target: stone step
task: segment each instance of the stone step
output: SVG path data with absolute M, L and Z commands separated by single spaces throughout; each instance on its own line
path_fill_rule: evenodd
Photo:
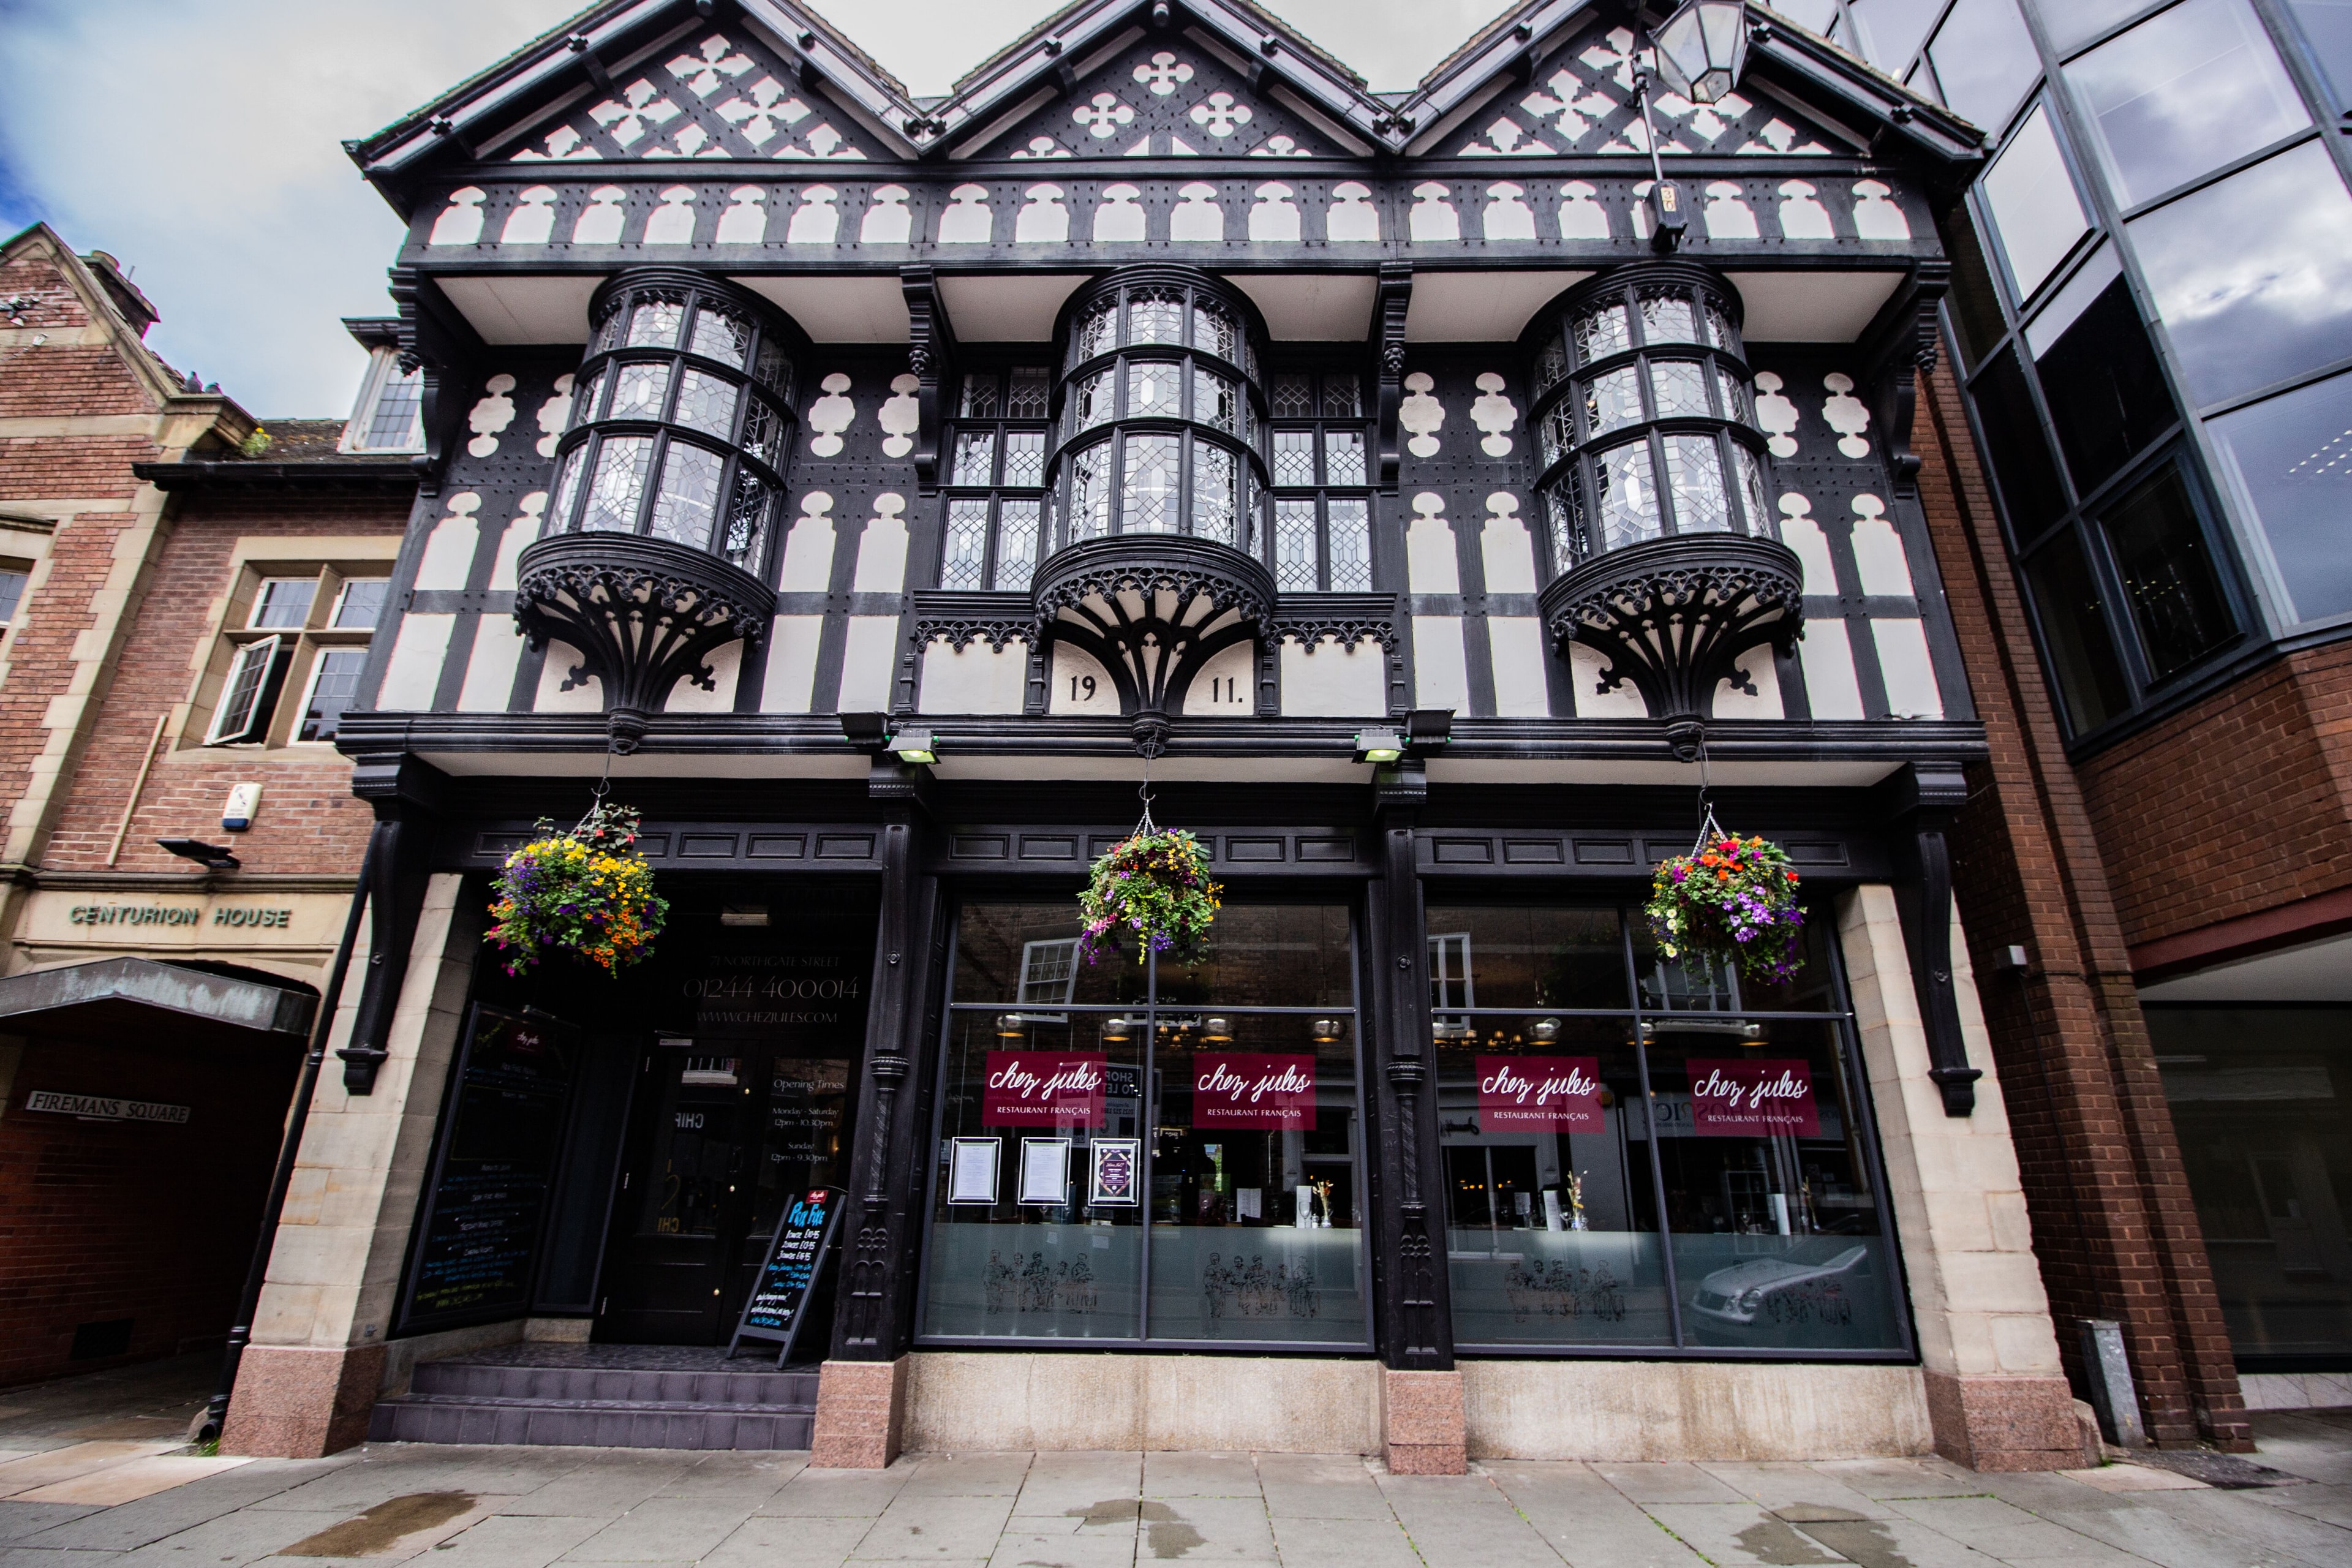
M 379 1401 L 371 1418 L 372 1441 L 640 1447 L 677 1449 L 805 1449 L 813 1441 L 814 1389 L 806 1405 L 782 1404 L 499 1396 L 414 1392 Z
M 813 1372 L 697 1370 L 509 1363 L 468 1358 L 420 1362 L 413 1373 L 411 1392 L 416 1394 L 508 1400 L 719 1405 L 814 1409 L 819 1375 Z

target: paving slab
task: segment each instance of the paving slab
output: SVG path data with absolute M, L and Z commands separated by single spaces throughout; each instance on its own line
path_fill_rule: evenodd
M 1188 1562 L 1271 1563 L 1278 1560 L 1273 1532 L 1261 1498 L 1193 1497 L 1142 1500 L 1138 1506 L 1138 1560 L 1146 1561 L 1179 1558 Z
M 872 1519 L 793 1517 L 753 1515 L 702 1560 L 703 1568 L 838 1568 L 872 1527 Z
M 1137 1453 L 1106 1454 L 1041 1452 L 1034 1456 L 1014 1503 L 1014 1520 L 1066 1520 L 1104 1504 L 1130 1502 L 1140 1496 L 1143 1455 Z
M 1070 1535 L 1038 1534 L 1023 1531 L 1016 1525 L 1001 1537 L 990 1568 L 1126 1568 L 1139 1562 L 1137 1540 L 1131 1536 Z M 1140 1560 L 1148 1563 L 1156 1560 L 1147 1553 Z
M 18 1500 L 37 1503 L 88 1504 L 107 1507 L 131 1502 L 251 1463 L 247 1458 L 160 1455 L 111 1465 L 96 1471 L 16 1494 Z
M 1893 1518 L 1895 1512 L 1879 1499 L 1844 1483 L 1842 1479 L 1812 1464 L 1765 1462 L 1702 1462 L 1698 1468 L 1744 1498 L 1786 1517 L 1788 1510 L 1802 1508 L 1835 1510 L 1856 1519 Z
M 912 1473 L 902 1491 L 901 1496 L 1015 1496 L 1021 1491 L 1031 1464 L 1031 1455 L 1024 1453 L 928 1454 L 914 1457 Z
M 1558 1568 L 1559 1557 L 1532 1523 L 1525 1519 L 1489 1476 L 1476 1472 L 1460 1477 L 1381 1476 L 1377 1486 L 1426 1562 L 1475 1563 L 1500 1568 Z
M 679 1558 L 698 1558 L 728 1538 L 751 1514 L 753 1503 L 743 1499 L 682 1498 L 663 1496 L 647 1499 L 565 1553 L 567 1562 L 646 1563 Z
M 805 1468 L 755 1510 L 759 1513 L 782 1516 L 877 1518 L 913 1475 L 913 1467 L 903 1459 L 886 1471 Z
M 1745 1500 L 1728 1503 L 1651 1503 L 1643 1510 L 1681 1541 L 1717 1564 L 1834 1564 L 1843 1558 L 1800 1532 L 1798 1529 L 1755 1503 Z
M 727 1452 L 713 1454 L 695 1464 L 677 1479 L 663 1486 L 657 1497 L 709 1499 L 715 1502 L 743 1500 L 755 1508 L 808 1466 L 806 1454 L 793 1452 Z
M 1876 1500 L 1972 1495 L 1985 1492 L 1987 1478 L 1937 1458 L 1915 1459 L 1880 1458 L 1816 1461 L 1810 1468 L 1857 1491 Z
M 205 1565 L 208 1568 L 253 1563 L 342 1522 L 344 1515 L 331 1513 L 311 1514 L 284 1510 L 236 1510 L 216 1516 L 114 1558 L 128 1568 L 148 1568 L 152 1564 Z
M 1358 1456 L 1261 1455 L 1256 1464 L 1266 1513 L 1273 1517 L 1380 1520 L 1390 1518 L 1392 1510 L 1370 1468 Z
M 851 1555 L 856 1560 L 923 1561 L 985 1559 L 992 1553 L 1012 1511 L 1010 1495 L 910 1494 L 903 1490 L 882 1512 Z
M 1682 1461 L 1621 1464 L 1593 1464 L 1592 1470 L 1631 1500 L 1643 1505 L 1685 1503 L 1731 1503 L 1744 1500 L 1738 1492 L 1712 1476 L 1697 1465 Z
M 474 1521 L 446 1542 L 436 1543 L 431 1559 L 432 1568 L 543 1568 L 609 1524 L 602 1517 L 495 1514 Z
M 2252 1500 L 2352 1531 L 2352 1486 L 2313 1483 L 2292 1488 L 2265 1489 L 2245 1494 Z M 5 1505 L 0 1503 L 0 1514 L 5 1514 Z M 5 1527 L 0 1527 L 0 1538 L 5 1538 Z
M 2106 1492 L 2120 1493 L 2168 1490 L 2208 1489 L 2208 1483 L 2174 1471 L 2120 1462 L 2094 1468 L 2075 1468 L 2054 1473 Z
M 1341 1519 L 1276 1519 L 1271 1523 L 1283 1568 L 1422 1568 L 1423 1563 L 1402 1527 L 1396 1523 Z
M 1795 1528 L 1813 1542 L 1864 1568 L 1993 1568 L 1996 1560 L 1911 1520 L 1895 1517 L 1842 1521 L 1812 1519 L 1795 1523 Z M 1789 1512 L 1775 1515 L 1788 1521 Z
M 1253 1457 L 1245 1453 L 1200 1452 L 1148 1452 L 1144 1457 L 1142 1493 L 1147 1497 L 1168 1498 L 1196 1496 L 1259 1496 L 1260 1485 Z
M 1703 1560 L 1590 1468 L 1582 1464 L 1528 1461 L 1484 1461 L 1479 1466 L 1553 1550 L 1574 1568 L 1694 1568 Z
M 137 1459 L 163 1455 L 184 1445 L 175 1442 L 121 1440 L 93 1440 L 75 1443 L 16 1458 L 0 1465 L 0 1499 L 13 1498 L 41 1488 L 78 1479 Z
M 0 1501 L 0 1543 L 12 1542 L 97 1511 L 94 1506 Z
M 524 1491 L 500 1511 L 516 1514 L 618 1517 L 678 1483 L 692 1466 L 692 1459 L 671 1451 L 604 1450 L 537 1487 Z
M 296 1461 L 257 1459 L 237 1468 L 112 1508 L 100 1509 L 25 1540 L 26 1546 L 81 1551 L 130 1551 L 168 1538 L 212 1520 L 245 1511 L 264 1512 L 254 1506 L 338 1465 L 341 1461 L 331 1459 Z

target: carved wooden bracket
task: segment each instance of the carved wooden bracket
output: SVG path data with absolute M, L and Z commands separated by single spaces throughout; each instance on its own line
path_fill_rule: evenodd
M 927 497 L 937 493 L 945 406 L 941 388 L 955 385 L 955 346 L 948 314 L 939 294 L 932 268 L 925 264 L 902 267 L 899 276 L 909 318 L 909 370 L 918 379 L 919 423 L 912 457 L 919 493 Z
M 1400 416 L 1405 348 L 1405 325 L 1412 288 L 1412 268 L 1409 263 L 1382 263 L 1378 287 L 1379 343 L 1378 411 L 1379 484 L 1392 494 L 1398 484 L 1401 460 Z
M 1933 372 L 1940 353 L 1940 331 L 1937 310 L 1950 282 L 1950 264 L 1940 259 L 1916 262 L 1906 279 L 1863 336 L 1864 380 L 1886 453 L 1895 489 L 1900 497 L 1915 496 L 1920 460 L 1912 447 L 1918 376 Z

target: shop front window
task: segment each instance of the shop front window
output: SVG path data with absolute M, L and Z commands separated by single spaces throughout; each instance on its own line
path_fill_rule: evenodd
M 2352 1010 L 2338 1006 L 2150 1005 L 2145 1012 L 2232 1352 L 2244 1372 L 2337 1370 L 2352 1364 L 2352 1121 L 2345 1112 L 2352 1093 Z
M 1361 1120 L 1349 913 L 1336 906 L 1226 906 L 1199 963 L 1079 960 L 1075 907 L 1066 902 L 969 904 L 961 916 L 940 1087 L 920 1334 L 930 1341 L 1047 1340 L 1202 1346 L 1299 1345 L 1362 1349 L 1368 1342 Z
M 1804 964 L 1791 984 L 1746 986 L 1726 970 L 1683 964 L 1654 950 L 1624 910 L 1563 907 L 1432 906 L 1427 926 L 1455 1345 L 1462 1352 L 1631 1349 L 1885 1356 L 1906 1349 L 1896 1267 L 1850 1027 L 1820 921 L 1809 928 Z

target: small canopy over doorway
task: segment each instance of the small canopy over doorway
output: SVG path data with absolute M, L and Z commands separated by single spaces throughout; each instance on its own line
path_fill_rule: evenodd
M 181 1046 L 261 1043 L 257 1036 L 299 1043 L 307 1037 L 318 1002 L 309 988 L 250 978 L 251 971 L 235 974 L 133 957 L 117 957 L 0 978 L 0 1028 L 92 1043 L 112 1044 L 146 1030 L 165 1028 Z

